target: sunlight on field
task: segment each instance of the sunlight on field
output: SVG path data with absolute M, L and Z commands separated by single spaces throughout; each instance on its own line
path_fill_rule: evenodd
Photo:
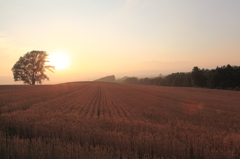
M 55 66 L 56 70 L 58 70 L 69 69 L 70 63 L 70 58 L 67 53 L 62 51 L 57 51 L 59 52 L 55 52 L 51 54 L 49 54 L 49 62 L 50 60 L 49 64 L 53 66 Z
M 190 88 L 152 86 L 95 82 L 74 82 L 63 84 L 33 87 L 25 86 L 0 86 L 0 159 L 11 158 L 23 159 L 27 158 L 36 159 L 43 158 L 64 159 L 68 158 L 72 159 L 128 159 L 174 159 L 178 158 L 183 159 L 197 159 L 201 158 L 224 159 L 235 159 L 240 157 L 240 126 L 239 122 L 240 116 L 240 109 L 239 92 L 231 91 Z

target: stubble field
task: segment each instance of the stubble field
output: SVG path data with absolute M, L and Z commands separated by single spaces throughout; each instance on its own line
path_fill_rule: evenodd
M 224 158 L 240 158 L 240 92 L 194 88 L 185 88 L 152 86 L 89 82 L 83 82 L 81 83 L 71 83 L 55 85 L 29 86 L 0 86 L 0 130 L 0 158 L 12 158 L 21 159 L 34 158 L 43 159 L 47 158 L 52 159 L 83 158 L 90 159 L 94 158 L 99 159 L 103 158 L 134 159 L 139 159 L 162 158 L 167 159 L 181 158 L 185 159 L 204 158 L 219 159 Z

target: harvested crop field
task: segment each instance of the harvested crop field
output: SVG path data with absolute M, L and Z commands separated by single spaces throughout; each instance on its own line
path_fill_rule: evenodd
M 200 158 L 209 158 L 213 159 L 230 158 L 240 158 L 240 92 L 219 90 L 192 88 L 168 87 L 138 85 L 107 83 L 81 82 L 83 83 L 71 83 L 55 85 L 29 86 L 0 86 L 0 103 L 1 111 L 0 122 L 1 126 L 0 137 L 0 158 L 14 158 L 19 159 L 34 158 L 43 159 L 47 158 L 52 159 L 83 158 L 90 159 L 94 158 L 99 159 L 111 159 L 115 158 L 122 159 L 179 158 L 187 159 Z

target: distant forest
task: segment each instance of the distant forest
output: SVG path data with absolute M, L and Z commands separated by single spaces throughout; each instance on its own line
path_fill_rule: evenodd
M 240 66 L 234 66 L 228 65 L 226 66 L 218 67 L 215 69 L 210 70 L 208 69 L 201 69 L 196 66 L 193 68 L 191 72 L 181 72 L 173 73 L 164 77 L 160 76 L 155 78 L 145 78 L 129 77 L 124 80 L 123 83 L 132 84 L 154 85 L 161 86 L 166 86 L 187 87 L 199 87 L 217 89 L 223 89 L 240 91 Z

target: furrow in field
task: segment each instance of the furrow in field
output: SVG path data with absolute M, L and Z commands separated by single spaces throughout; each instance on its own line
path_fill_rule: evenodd
M 147 92 L 143 89 L 141 90 L 140 88 L 142 87 L 135 87 L 131 85 L 132 86 L 125 88 L 132 92 L 133 96 L 136 98 L 142 98 L 145 100 L 140 100 L 148 107 L 152 107 L 157 110 L 163 112 L 161 111 L 175 113 L 179 114 L 184 108 L 188 113 L 198 110 L 202 103 L 195 101 L 188 100 L 183 98 L 181 99 L 175 95 L 172 95 L 175 93 L 173 92 L 167 92 L 172 89 L 170 88 L 166 90 L 159 90 L 158 87 L 150 87 L 152 91 Z M 171 95 L 174 96 L 174 98 L 170 97 Z M 138 102 L 139 101 L 136 101 L 136 105 Z M 181 94 L 180 92 L 177 93 Z M 164 91 L 165 93 L 165 94 L 163 93 Z M 208 109 L 210 108 L 205 108 Z
M 69 105 L 72 105 L 78 97 L 79 92 L 81 92 L 88 89 L 87 87 L 84 87 L 78 90 L 64 95 L 57 98 L 53 98 L 45 101 L 33 104 L 31 108 L 29 109 L 34 109 L 39 111 L 41 110 L 46 111 L 50 111 L 57 112 L 66 113 L 67 108 L 68 110 Z
M 72 110 L 69 112 L 72 113 L 79 115 L 82 113 L 85 108 L 87 100 L 88 97 L 92 95 L 93 91 L 92 89 L 88 89 L 84 90 L 78 93 L 78 96 L 76 100 L 75 98 L 75 103 L 73 103 Z
M 137 113 L 139 118 L 143 119 L 141 120 L 154 121 L 155 123 L 156 119 L 155 121 L 156 118 L 151 115 L 155 113 L 153 112 L 158 112 L 160 117 L 164 118 L 168 118 L 171 119 L 171 117 L 165 117 L 165 114 L 172 114 L 175 112 L 179 112 L 179 109 L 182 109 L 183 105 L 178 102 L 169 100 L 165 98 L 162 98 L 162 96 L 150 95 L 145 92 L 137 91 L 131 90 L 131 88 L 132 84 L 129 89 L 127 84 L 126 86 L 124 86 L 128 88 L 122 88 L 127 92 L 131 92 L 132 97 L 135 97 L 133 98 L 129 98 L 128 102 L 129 102 L 130 105 L 134 105 L 135 110 L 133 111 Z M 125 98 L 131 94 L 128 94 L 126 93 L 122 95 L 126 97 Z M 155 87 L 156 89 L 158 88 L 156 87 Z M 149 113 L 152 112 L 154 113 Z
M 104 89 L 105 88 L 101 88 L 101 101 L 98 106 L 98 108 L 99 116 L 98 116 L 101 120 L 102 118 L 105 119 L 107 115 L 107 106 L 106 97 L 106 93 Z
M 125 115 L 125 117 L 126 117 L 133 120 L 137 118 L 138 118 L 138 113 L 136 109 L 129 103 L 128 102 L 128 98 L 123 97 L 122 93 L 123 94 L 126 92 L 120 92 L 119 94 L 119 98 L 116 96 L 114 96 L 114 98 L 117 103 L 121 103 L 121 107 L 120 107 Z
M 196 91 L 197 88 L 190 88 L 186 89 L 180 88 L 175 88 L 169 87 L 161 89 L 161 87 L 152 86 L 150 87 L 146 86 L 130 85 L 122 85 L 122 87 L 129 87 L 125 89 L 132 93 L 135 99 L 141 99 L 142 104 L 137 100 L 135 101 L 130 98 L 129 102 L 135 104 L 136 107 L 142 114 L 147 120 L 160 122 L 165 121 L 170 121 L 174 118 L 179 120 L 177 121 L 183 121 L 197 125 L 202 125 L 198 118 L 208 118 L 212 118 L 213 114 L 220 112 L 222 113 L 221 117 L 222 119 L 228 116 L 228 121 L 234 121 L 238 117 L 237 113 L 228 108 L 238 108 L 236 107 L 231 107 L 228 105 L 234 105 L 235 101 L 230 101 L 226 104 L 227 93 L 235 95 L 236 93 L 229 91 L 219 91 L 203 89 L 199 89 L 200 93 L 196 93 L 195 95 L 192 95 L 191 92 L 185 92 L 188 91 Z M 213 91 L 223 93 L 221 92 L 226 92 L 226 95 L 221 99 L 216 100 L 214 96 L 218 96 L 212 93 L 212 96 L 203 94 L 207 91 Z M 220 118 L 215 117 L 216 122 L 217 124 Z M 127 93 L 123 95 L 126 97 L 131 95 Z M 138 91 L 131 90 L 132 88 Z M 215 125 L 209 124 L 210 125 L 216 127 Z M 220 103 L 222 104 L 215 104 Z
M 20 110 L 24 110 L 28 109 L 32 106 L 38 103 L 46 102 L 49 100 L 58 99 L 70 94 L 72 94 L 82 89 L 87 87 L 88 84 L 80 84 L 75 86 L 75 88 L 71 90 L 71 87 L 59 87 L 61 86 L 54 87 L 48 86 L 50 87 L 45 86 L 41 87 L 41 86 L 36 87 L 36 88 L 40 88 L 30 93 L 27 97 L 22 98 L 22 100 L 13 103 L 9 103 L 9 104 L 2 107 L 2 113 L 6 113 L 8 112 Z M 20 92 L 17 93 L 16 96 L 23 94 L 25 94 L 25 91 L 24 93 Z M 28 91 L 27 95 L 29 93 Z M 14 94 L 13 97 L 14 99 Z M 50 94 L 49 92 L 50 90 Z M 40 89 L 41 88 L 43 89 Z
M 100 92 L 101 94 L 99 85 L 96 85 L 96 89 L 97 87 L 96 91 L 96 95 L 93 101 L 92 106 L 93 109 L 91 111 L 91 115 L 90 116 L 94 118 L 97 116 L 97 108 L 100 101 L 99 99 L 100 97 Z
M 31 97 L 31 101 L 33 99 L 39 99 L 39 98 L 43 100 L 48 99 L 52 97 L 57 96 L 78 90 L 79 89 L 82 87 L 84 87 L 90 83 L 78 83 L 80 84 L 75 84 L 74 86 L 70 84 L 66 85 L 51 85 L 47 86 L 45 85 L 25 86 L 5 86 L 11 88 L 9 92 L 5 92 L 0 89 L 0 100 L 5 100 L 3 101 L 5 105 L 7 104 L 25 100 L 29 100 L 29 97 Z M 2 87 L 1 85 L 0 88 Z
M 82 90 L 79 92 L 78 93 L 76 96 L 76 98 L 72 99 L 73 101 L 68 107 L 67 113 L 78 114 L 83 110 L 85 105 L 88 101 L 87 99 L 92 96 L 93 92 L 93 89 L 91 89 L 87 88 L 87 89 Z
M 115 119 L 121 117 L 121 115 L 118 109 L 118 107 L 117 109 L 115 103 L 112 99 L 111 93 L 109 93 L 108 88 L 107 89 L 105 84 L 101 84 L 102 96 L 102 100 L 100 101 L 101 105 L 101 107 L 105 107 L 105 111 L 106 109 L 108 116 L 106 117 L 113 119 Z
M 131 111 L 128 107 L 128 109 L 125 108 L 129 106 L 126 104 L 126 100 L 125 99 L 121 97 L 121 92 L 117 91 L 119 89 L 114 87 L 117 87 L 117 85 L 114 85 L 113 90 L 110 84 L 109 88 L 108 86 L 107 89 L 108 95 L 109 99 L 108 97 L 110 104 L 111 102 L 111 107 L 117 112 L 118 116 L 118 117 L 123 118 L 129 118 L 129 119 L 135 116 L 135 115 L 130 113 Z
M 99 98 L 100 100 L 100 92 L 101 94 L 100 90 L 101 92 L 99 85 L 98 85 L 94 83 L 95 88 L 96 88 L 95 92 L 95 96 L 93 97 L 91 105 L 92 107 L 91 108 L 93 109 L 90 110 L 89 117 L 94 118 L 98 116 L 97 113 L 98 105 L 100 101 Z
M 225 107 L 221 107 L 221 110 L 224 111 L 232 112 L 234 113 L 240 111 L 240 107 L 236 106 L 239 97 L 234 95 L 237 92 L 232 91 L 228 91 L 209 89 L 198 88 L 182 87 L 168 87 L 154 86 L 134 85 L 130 85 L 129 84 L 128 89 L 132 89 L 140 92 L 160 98 L 162 99 L 160 100 L 166 100 L 166 102 L 170 101 L 182 104 L 191 105 L 205 105 L 206 110 L 207 109 L 211 109 L 208 111 L 215 111 L 219 109 L 219 105 L 215 103 L 223 103 L 221 104 L 226 106 Z M 234 105 L 230 107 L 229 106 L 229 105 Z M 188 94 L 187 96 L 185 95 Z
M 113 98 L 111 93 L 106 93 L 107 95 L 108 105 L 109 111 L 111 114 L 113 119 L 122 118 L 122 116 L 120 112 L 119 111 L 119 107 L 118 109 L 119 104 L 116 104 Z
M 76 109 L 78 110 L 76 110 L 79 117 L 83 118 L 87 115 L 86 114 L 89 110 L 90 102 L 91 104 L 92 100 L 91 98 L 95 95 L 95 89 L 94 89 L 90 87 L 87 87 L 89 88 L 85 91 L 87 92 L 80 92 L 79 94 L 77 107 Z M 81 99 L 79 98 L 82 97 Z
M 125 92 L 121 95 L 125 98 L 128 99 L 128 103 L 132 105 L 137 108 L 139 107 L 137 106 L 147 105 L 145 106 L 158 105 L 160 106 L 166 102 L 168 102 L 170 101 L 166 99 L 161 97 L 161 96 L 152 95 L 145 92 L 137 91 L 133 89 L 129 88 L 128 89 L 128 85 L 124 86 L 125 85 L 121 85 L 123 86 L 123 88 L 118 90 L 122 90 Z M 127 92 L 131 92 L 131 94 L 129 93 Z M 177 101 L 176 103 L 178 103 Z M 140 99 L 142 100 L 139 100 Z
M 123 108 L 126 104 L 121 101 L 123 100 L 120 100 L 120 98 L 119 94 L 111 94 L 110 96 L 112 97 L 110 97 L 112 104 L 112 105 L 116 110 L 120 118 L 127 118 L 130 116 L 127 116 L 126 112 L 124 112 Z
M 111 108 L 115 110 L 116 114 L 116 116 L 114 117 L 119 118 L 123 118 L 122 113 L 121 113 L 119 108 L 120 106 L 120 104 L 116 104 L 112 96 L 113 95 L 108 95 L 109 99 L 109 103 Z
M 104 86 L 102 90 L 103 90 L 102 98 L 103 100 L 103 107 L 104 117 L 108 118 L 112 118 L 112 114 L 110 110 L 109 103 L 109 96 L 108 95 L 105 87 Z
M 100 86 L 99 91 L 99 102 L 97 104 L 97 116 L 99 119 L 101 115 L 104 115 L 102 114 L 101 113 L 101 107 L 103 107 L 102 98 L 103 100 L 102 96 L 103 92 L 102 93 L 102 89 Z
M 118 104 L 119 103 L 123 102 L 125 104 L 121 104 L 123 110 L 124 108 L 128 114 L 129 118 L 133 121 L 137 119 L 137 120 L 146 121 L 156 121 L 154 116 L 153 118 L 151 114 L 146 114 L 146 112 L 154 112 L 158 111 L 160 114 L 164 115 L 165 109 L 163 112 L 162 107 L 162 100 L 159 98 L 152 98 L 152 96 L 144 96 L 140 93 L 134 91 L 132 92 L 129 90 L 124 88 L 124 87 L 118 86 L 120 87 L 115 90 L 115 95 L 117 92 L 118 96 L 117 98 L 116 96 L 116 100 L 118 100 Z M 170 107 L 171 103 L 169 103 L 168 107 Z
M 92 86 L 88 89 L 92 89 L 93 91 L 92 95 L 87 97 L 86 100 L 85 106 L 86 105 L 84 108 L 85 108 L 83 112 L 84 112 L 82 117 L 91 117 L 92 110 L 94 109 L 93 106 L 94 108 L 93 103 L 94 103 L 96 99 L 95 99 L 97 95 L 96 91 L 97 89 L 96 87 Z

